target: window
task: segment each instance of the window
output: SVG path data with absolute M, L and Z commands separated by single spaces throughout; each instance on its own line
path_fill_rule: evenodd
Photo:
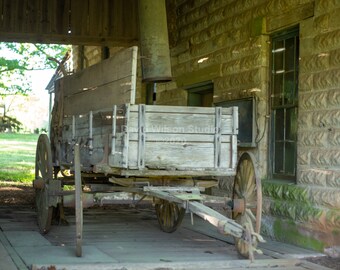
M 257 124 L 256 123 L 256 103 L 254 97 L 249 97 L 251 98 L 246 98 L 235 100 L 226 101 L 214 104 L 217 106 L 226 107 L 238 106 L 238 111 L 239 119 L 238 117 L 239 125 L 239 132 L 237 137 L 238 141 L 238 147 L 256 147 L 256 132 L 257 134 L 256 128 Z
M 273 179 L 283 179 L 296 180 L 297 126 L 298 102 L 298 74 L 299 52 L 299 32 L 297 29 L 272 37 L 271 85 L 271 155 L 271 174 Z
M 192 86 L 189 88 L 187 88 L 188 92 L 188 100 L 187 105 L 190 106 L 210 107 L 213 106 L 213 83 L 209 82 L 205 82 L 207 83 L 203 83 Z

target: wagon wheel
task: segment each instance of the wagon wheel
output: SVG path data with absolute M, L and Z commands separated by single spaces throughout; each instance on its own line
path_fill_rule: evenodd
M 38 139 L 36 151 L 35 168 L 35 179 L 33 183 L 35 190 L 35 196 L 37 212 L 38 225 L 41 233 L 47 233 L 51 226 L 53 211 L 53 207 L 49 206 L 48 187 L 49 182 L 53 180 L 53 175 L 52 158 L 50 145 L 49 140 L 46 134 L 41 134 Z
M 164 200 L 160 200 L 160 202 L 156 204 L 155 208 L 158 221 L 161 228 L 164 232 L 171 233 L 175 231 L 178 228 L 182 221 L 185 214 L 185 209 L 180 207 L 175 203 Z
M 241 155 L 238 164 L 234 183 L 233 196 L 233 200 L 240 199 L 244 202 L 244 206 L 240 208 L 241 210 L 234 209 L 233 214 L 233 219 L 244 227 L 245 231 L 248 235 L 241 238 L 235 238 L 235 243 L 237 251 L 243 256 L 248 258 L 253 259 L 253 252 L 257 245 L 257 237 L 248 234 L 252 232 L 259 233 L 261 224 L 262 202 L 262 193 L 261 182 L 254 164 L 254 158 L 252 154 L 246 152 Z M 248 238 L 248 242 L 244 240 Z

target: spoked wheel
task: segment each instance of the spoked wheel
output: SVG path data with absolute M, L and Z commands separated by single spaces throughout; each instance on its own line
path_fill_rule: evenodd
M 253 231 L 258 234 L 260 231 L 262 207 L 262 193 L 261 182 L 260 180 L 254 164 L 255 159 L 252 154 L 246 152 L 241 155 L 238 164 L 234 183 L 233 196 L 233 200 L 241 202 L 241 207 L 235 207 L 234 203 L 233 219 L 245 228 L 246 235 L 241 238 L 235 238 L 235 243 L 237 251 L 243 256 L 250 259 L 253 259 L 253 253 L 256 248 L 258 240 L 256 236 L 252 235 Z
M 53 211 L 53 207 L 49 206 L 48 188 L 49 182 L 53 180 L 53 175 L 52 158 L 50 145 L 49 140 L 46 134 L 41 134 L 39 137 L 36 150 L 35 171 L 35 180 L 33 181 L 33 185 L 35 189 L 35 196 L 37 212 L 38 225 L 41 233 L 47 233 L 51 226 Z
M 175 231 L 178 228 L 182 221 L 185 214 L 185 209 L 180 207 L 175 203 L 164 200 L 159 200 L 161 201 L 155 205 L 156 213 L 159 224 L 161 228 L 164 232 L 171 233 Z

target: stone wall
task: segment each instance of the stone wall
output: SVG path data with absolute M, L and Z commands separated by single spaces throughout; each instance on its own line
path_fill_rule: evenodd
M 340 245 L 340 74 L 340 16 L 340 1 L 334 0 L 249 0 L 245 1 L 231 0 L 169 0 L 168 7 L 172 64 L 174 79 L 171 83 L 158 86 L 157 104 L 187 105 L 187 93 L 185 88 L 204 81 L 214 81 L 214 102 L 230 100 L 253 96 L 257 99 L 258 144 L 256 149 L 247 149 L 255 154 L 263 183 L 264 203 L 263 232 L 274 238 L 319 250 Z M 300 34 L 299 100 L 298 139 L 298 172 L 296 184 L 274 182 L 267 178 L 269 118 L 269 83 L 270 35 L 299 24 Z M 231 181 L 221 182 L 221 186 L 230 191 Z
M 172 67 L 174 79 L 171 83 L 157 84 L 157 104 L 176 105 L 187 105 L 187 88 L 201 82 L 212 81 L 214 85 L 214 102 L 218 102 L 248 97 L 255 97 L 257 104 L 257 148 L 240 149 L 240 153 L 245 150 L 252 151 L 256 158 L 263 185 L 264 197 L 262 231 L 273 238 L 322 251 L 326 248 L 340 246 L 340 82 L 340 1 L 334 0 L 168 0 L 168 20 Z M 293 183 L 272 181 L 267 177 L 268 151 L 268 138 L 270 122 L 269 101 L 269 89 L 270 35 L 296 25 L 300 28 L 299 103 L 297 181 Z M 90 65 L 101 61 L 101 47 L 84 47 L 85 64 Z M 145 85 L 141 83 L 139 63 L 136 102 L 145 103 Z M 220 187 L 230 193 L 233 180 L 229 178 L 220 181 Z M 77 63 L 78 47 L 74 47 L 74 63 Z M 111 53 L 120 48 L 110 48 Z

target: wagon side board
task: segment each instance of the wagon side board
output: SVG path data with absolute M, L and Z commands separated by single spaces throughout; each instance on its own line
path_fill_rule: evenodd
M 170 106 L 138 105 L 130 105 L 124 133 L 113 134 L 116 139 L 116 153 L 109 155 L 109 167 L 118 167 L 123 169 L 143 171 L 144 174 L 153 170 L 158 170 L 161 175 L 163 170 L 178 176 L 178 171 L 186 172 L 198 171 L 215 171 L 211 174 L 232 175 L 236 166 L 237 152 L 237 133 L 238 131 L 237 108 L 205 108 Z
M 111 173 L 109 174 L 144 176 L 151 175 L 170 175 L 179 176 L 202 175 L 234 175 L 237 159 L 238 114 L 237 107 L 226 108 L 214 107 L 161 106 L 153 105 L 135 105 L 135 94 L 137 62 L 137 47 L 132 47 L 118 52 L 112 57 L 98 64 L 69 76 L 59 79 L 56 84 L 56 99 L 52 124 L 52 146 L 54 153 L 55 164 L 65 167 L 71 167 L 74 159 L 74 144 L 79 144 L 82 165 L 85 171 Z
M 117 53 L 112 57 L 72 75 L 68 76 L 62 78 L 63 82 L 64 114 L 69 115 L 84 114 L 90 111 L 96 111 L 105 108 L 109 108 L 116 104 L 135 104 L 137 57 L 137 47 L 135 46 Z

